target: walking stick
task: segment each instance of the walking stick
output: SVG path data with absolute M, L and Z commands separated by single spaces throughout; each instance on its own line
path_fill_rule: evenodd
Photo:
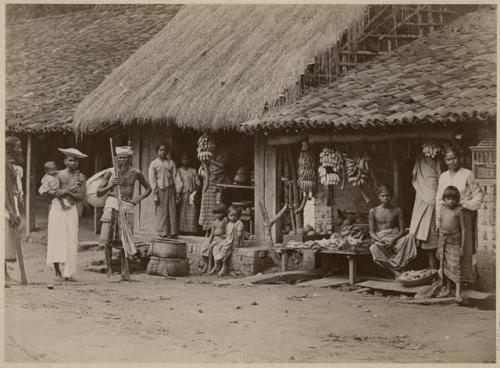
M 26 285 L 28 284 L 24 265 L 24 260 L 22 250 L 21 242 L 18 238 L 18 240 L 16 243 L 17 257 L 19 265 L 21 278 L 21 283 L 22 285 Z

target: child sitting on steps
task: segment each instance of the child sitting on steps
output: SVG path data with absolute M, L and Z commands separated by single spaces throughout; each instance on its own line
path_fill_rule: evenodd
M 215 218 L 214 222 L 212 223 L 209 240 L 208 242 L 204 244 L 202 251 L 204 265 L 201 272 L 205 273 L 212 269 L 214 265 L 213 256 L 212 251 L 214 246 L 218 244 L 223 242 L 225 238 L 226 228 L 228 221 L 226 214 L 226 206 L 223 204 L 219 204 L 213 211 Z
M 221 266 L 218 276 L 222 276 L 227 275 L 229 268 L 228 266 L 229 260 L 234 250 L 242 245 L 244 238 L 244 227 L 243 223 L 240 219 L 241 215 L 241 209 L 233 206 L 230 206 L 228 216 L 229 223 L 227 223 L 225 240 L 214 245 L 212 251 L 215 263 L 214 267 L 209 272 L 209 274 L 215 274 Z

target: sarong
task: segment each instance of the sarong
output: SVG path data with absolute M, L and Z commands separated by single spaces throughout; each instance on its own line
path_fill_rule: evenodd
M 175 188 L 173 185 L 163 189 L 159 189 L 158 192 L 159 203 L 156 206 L 156 230 L 158 234 L 170 236 L 177 235 L 178 231 L 177 223 L 176 206 L 176 193 Z
M 476 224 L 477 220 L 476 218 L 477 212 L 468 210 L 464 208 L 462 211 L 464 217 L 465 227 L 465 235 L 464 250 L 461 263 L 461 281 L 470 283 L 474 281 L 473 262 L 473 255 L 476 251 Z
M 219 242 L 213 246 L 213 252 L 214 260 L 218 261 L 222 260 L 231 255 L 234 249 L 240 246 L 240 242 L 242 242 L 243 238 L 244 224 L 240 221 L 234 222 L 229 222 L 226 228 L 226 234 L 225 239 L 221 242 Z M 240 234 L 239 241 L 235 235 Z
M 9 224 L 9 220 L 5 219 L 5 262 L 16 262 L 17 258 L 17 247 L 20 241 L 18 230 L 18 227 L 14 227 Z
M 211 246 L 220 246 L 221 243 L 225 240 L 225 236 L 219 235 L 221 236 L 214 236 L 212 242 L 206 241 L 208 242 L 204 243 L 201 249 L 201 253 L 203 257 L 208 257 L 209 255 L 209 251 Z
M 115 248 L 122 248 L 122 244 L 120 236 L 121 231 L 118 213 L 118 199 L 112 196 L 107 196 L 104 209 L 100 220 L 101 222 L 100 243 L 106 245 L 110 245 Z M 127 201 L 122 200 L 122 206 L 129 229 L 133 232 L 133 222 L 134 205 Z
M 196 206 L 189 204 L 189 198 L 192 193 L 186 192 L 181 193 L 181 200 L 179 206 L 179 231 L 185 233 L 198 233 L 198 226 L 196 212 Z
M 54 263 L 64 263 L 64 268 L 63 277 L 71 277 L 76 273 L 77 269 L 78 232 L 78 213 L 76 205 L 72 205 L 71 208 L 64 210 L 58 198 L 54 198 L 51 203 L 48 219 L 48 234 L 47 257 L 46 262 L 48 266 Z
M 206 191 L 203 192 L 201 201 L 200 210 L 199 225 L 202 226 L 203 230 L 206 231 L 210 229 L 215 218 L 215 214 L 212 212 L 216 205 L 216 199 L 217 195 L 216 190 L 216 185 L 209 185 Z
M 439 241 L 439 254 L 442 260 L 442 264 L 444 275 L 452 281 L 456 283 L 461 283 L 461 266 L 460 257 L 461 239 L 461 235 L 460 231 L 453 232 L 447 233 L 441 230 Z
M 370 247 L 370 251 L 372 255 L 374 262 L 384 268 L 391 270 L 399 270 L 404 268 L 417 254 L 415 238 L 412 234 L 408 234 L 399 239 L 392 250 L 385 249 L 385 247 L 377 243 L 372 244 Z M 385 242 L 389 242 L 396 237 L 399 232 L 395 227 L 394 229 L 388 229 L 377 232 L 378 237 Z

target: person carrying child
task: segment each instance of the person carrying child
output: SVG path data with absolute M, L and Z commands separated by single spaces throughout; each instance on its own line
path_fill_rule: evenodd
M 214 259 L 215 265 L 209 272 L 209 274 L 215 274 L 220 266 L 220 271 L 218 272 L 218 276 L 223 276 L 227 274 L 229 269 L 228 264 L 233 251 L 242 245 L 244 238 L 244 227 L 243 223 L 240 219 L 241 215 L 241 209 L 234 206 L 230 206 L 228 214 L 228 223 L 226 227 L 226 232 L 225 239 L 221 242 L 219 242 L 212 247 L 212 251 Z
M 439 244 L 438 253 L 441 265 L 439 271 L 442 289 L 437 297 L 445 297 L 449 295 L 451 290 L 451 282 L 454 281 L 456 289 L 455 298 L 457 303 L 462 302 L 461 289 L 461 264 L 463 261 L 464 249 L 464 245 L 466 237 L 465 233 L 466 229 L 462 205 L 459 204 L 460 200 L 460 194 L 458 189 L 452 185 L 445 188 L 442 196 L 443 204 L 441 211 L 439 231 Z
M 58 171 L 55 162 L 49 161 L 44 164 L 44 168 L 45 174 L 42 179 L 41 184 L 38 191 L 40 195 L 46 195 L 55 196 L 60 188 L 60 184 L 58 176 Z M 68 199 L 60 197 L 56 199 L 58 199 L 60 203 L 63 210 L 71 209 L 71 205 Z
M 215 216 L 215 219 L 212 224 L 209 240 L 208 242 L 204 244 L 202 251 L 204 265 L 202 269 L 202 273 L 206 273 L 214 267 L 213 248 L 216 245 L 223 242 L 225 238 L 226 228 L 228 221 L 226 214 L 227 210 L 225 205 L 221 203 L 214 208 L 213 212 Z

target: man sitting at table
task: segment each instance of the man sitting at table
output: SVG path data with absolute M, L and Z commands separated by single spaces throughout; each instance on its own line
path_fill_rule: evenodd
M 374 242 L 370 249 L 374 262 L 393 273 L 395 277 L 398 277 L 401 271 L 417 254 L 416 243 L 412 234 L 405 235 L 405 227 L 401 209 L 397 206 L 391 203 L 392 197 L 392 191 L 389 187 L 381 185 L 377 189 L 377 196 L 381 204 L 369 210 L 369 229 L 370 235 Z

